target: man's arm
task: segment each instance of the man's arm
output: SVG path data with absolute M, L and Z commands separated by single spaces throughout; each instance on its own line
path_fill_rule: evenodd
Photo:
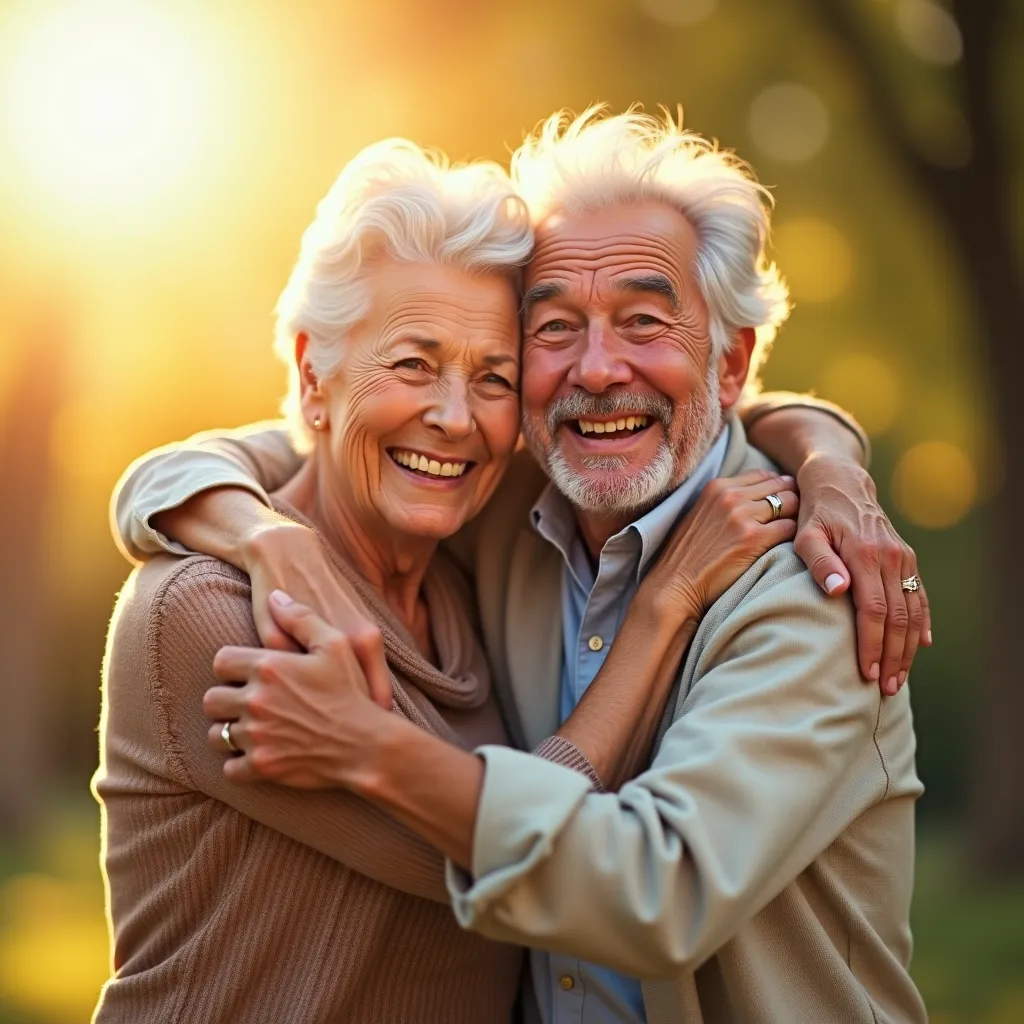
M 202 432 L 185 441 L 155 449 L 133 462 L 118 481 L 111 499 L 110 518 L 112 531 L 121 553 L 136 563 L 156 553 L 186 554 L 199 550 L 241 567 L 238 549 L 231 541 L 241 532 L 256 531 L 279 519 L 269 507 L 268 493 L 278 489 L 297 472 L 303 459 L 295 452 L 282 421 L 254 424 L 237 430 Z M 212 490 L 220 495 L 219 500 L 189 501 Z
M 176 567 L 149 608 L 147 634 L 153 638 L 148 675 L 155 710 L 152 716 L 159 754 L 182 785 L 225 803 L 245 816 L 322 853 L 360 873 L 396 889 L 439 902 L 448 902 L 442 860 L 436 849 L 359 796 L 338 790 L 301 791 L 269 783 L 242 787 L 224 777 L 224 754 L 211 749 L 206 740 L 209 723 L 202 711 L 204 692 L 217 682 L 212 671 L 216 652 L 225 642 L 256 643 L 250 616 L 249 590 L 243 578 L 217 563 L 195 560 Z M 125 673 L 124 685 L 132 690 L 140 684 Z M 138 635 L 124 640 L 137 646 Z M 127 693 L 124 699 L 139 700 L 140 696 Z
M 853 620 L 848 601 L 828 601 L 805 576 L 771 553 L 763 560 L 765 574 L 738 608 L 712 610 L 719 623 L 699 657 L 706 670 L 695 681 L 651 768 L 613 794 L 594 793 L 583 776 L 523 753 L 488 746 L 479 752 L 486 766 L 471 767 L 465 756 L 448 757 L 425 735 L 408 744 L 396 731 L 403 755 L 396 759 L 387 736 L 367 767 L 351 776 L 362 791 L 472 871 L 472 877 L 450 870 L 454 910 L 463 925 L 495 939 L 545 947 L 606 964 L 636 976 L 663 976 L 698 966 L 806 868 L 861 813 L 885 794 L 886 774 L 873 740 L 881 716 L 879 691 L 859 682 L 853 656 Z M 905 694 L 886 702 L 888 715 L 907 714 Z M 464 838 L 453 834 L 472 828 L 471 861 L 467 862 Z M 469 827 L 463 806 L 479 793 Z
M 886 693 L 893 694 L 906 680 L 919 645 L 932 646 L 931 623 L 926 588 L 907 593 L 900 582 L 918 574 L 916 554 L 899 536 L 878 503 L 874 482 L 866 468 L 870 455 L 869 439 L 854 419 L 835 405 L 809 396 L 780 392 L 756 396 L 739 411 L 751 443 L 797 479 L 802 499 L 796 550 L 823 591 L 834 596 L 852 589 L 857 615 L 859 664 L 865 678 L 878 681 Z

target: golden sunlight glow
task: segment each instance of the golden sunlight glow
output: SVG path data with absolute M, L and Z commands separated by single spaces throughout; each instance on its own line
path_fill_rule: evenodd
M 966 516 L 976 503 L 978 495 L 977 475 L 974 466 L 960 447 L 945 441 L 926 441 L 914 445 L 903 454 L 893 473 L 893 494 L 900 511 L 914 524 L 931 529 L 943 529 L 954 525 Z
M 204 121 L 202 70 L 196 54 L 176 25 L 140 4 L 92 2 L 37 9 L 25 25 L 25 35 L 3 81 L 4 127 L 26 173 L 66 199 L 85 205 L 119 205 L 149 198 L 171 183 L 197 155 Z

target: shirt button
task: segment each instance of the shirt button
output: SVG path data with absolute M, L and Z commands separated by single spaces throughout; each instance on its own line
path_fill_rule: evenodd
M 604 643 L 601 637 L 597 635 L 592 635 L 588 641 L 588 645 L 591 650 L 595 652 L 599 651 L 603 648 Z
M 563 975 L 560 979 L 560 983 L 563 990 L 570 991 L 574 986 L 574 979 L 569 975 Z

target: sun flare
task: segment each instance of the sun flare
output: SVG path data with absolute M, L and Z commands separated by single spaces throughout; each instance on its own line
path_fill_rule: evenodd
M 3 83 L 6 129 L 25 172 L 68 200 L 87 205 L 120 205 L 151 197 L 175 180 L 198 154 L 204 121 L 202 69 L 196 52 L 174 23 L 139 4 L 90 2 L 39 10 L 30 18 Z

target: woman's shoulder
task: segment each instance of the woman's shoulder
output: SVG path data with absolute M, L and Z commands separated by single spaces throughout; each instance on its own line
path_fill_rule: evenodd
M 170 647 L 181 645 L 199 651 L 228 644 L 258 644 L 251 606 L 251 586 L 247 575 L 228 564 L 208 556 L 195 555 L 185 558 L 161 556 L 152 559 L 132 572 L 118 598 L 111 630 L 111 644 L 142 644 L 150 654 L 160 656 Z

